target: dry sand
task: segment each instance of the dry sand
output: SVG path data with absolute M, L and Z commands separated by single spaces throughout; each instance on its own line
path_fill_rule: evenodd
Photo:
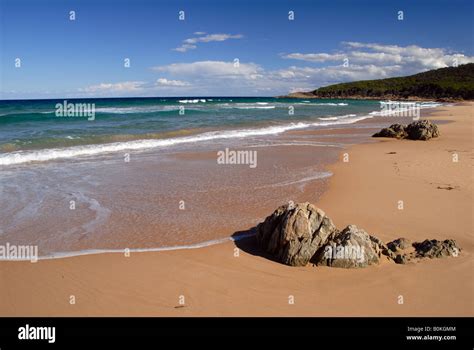
M 162 252 L 132 253 L 130 257 L 120 254 L 100 254 L 36 262 L 0 262 L 0 315 L 5 316 L 140 316 L 444 316 L 474 316 L 473 299 L 473 172 L 473 141 L 472 103 L 437 110 L 430 118 L 454 121 L 440 125 L 441 137 L 427 142 L 382 139 L 373 143 L 358 145 L 344 151 L 349 154 L 349 162 L 339 162 L 329 167 L 335 174 L 330 181 L 329 189 L 317 203 L 341 229 L 350 222 L 387 241 L 403 236 L 413 240 L 454 238 L 463 249 L 459 257 L 424 261 L 407 265 L 385 264 L 368 268 L 350 270 L 321 267 L 289 267 L 272 261 L 260 255 L 252 239 L 235 243 L 231 242 L 198 249 Z M 307 201 L 314 201 L 314 187 L 306 186 Z M 398 200 L 403 200 L 404 210 L 398 210 Z M 459 162 L 453 162 L 453 153 L 458 154 Z M 185 306 L 179 304 L 180 296 L 184 296 Z M 75 297 L 75 304 L 70 304 L 71 296 Z M 235 257 L 237 243 L 239 256 Z M 293 296 L 294 304 L 288 303 Z

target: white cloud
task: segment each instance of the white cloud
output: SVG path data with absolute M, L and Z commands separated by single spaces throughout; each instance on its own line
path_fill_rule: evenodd
M 159 78 L 158 80 L 157 78 L 156 84 L 159 86 L 169 86 L 178 87 L 189 86 L 191 85 L 187 82 L 178 80 L 169 80 L 165 78 Z
M 118 96 L 116 97 L 125 96 L 153 96 L 176 95 L 181 95 L 186 92 L 190 91 L 193 87 L 190 83 L 186 81 L 164 78 L 160 78 L 152 82 L 138 81 L 129 81 L 113 83 L 102 83 L 78 89 L 81 95 L 89 97 L 90 96 Z
M 289 54 L 282 56 L 284 57 L 282 58 L 299 60 L 311 62 L 321 62 L 342 60 L 347 57 L 347 56 L 343 54 L 339 54 L 317 53 L 311 53 L 307 54 L 297 53 L 291 53 L 293 54 Z
M 470 57 L 459 53 L 451 53 L 442 48 L 425 48 L 414 45 L 406 46 L 405 47 L 394 45 L 385 45 L 373 43 L 347 42 L 342 43 L 350 48 L 363 49 L 368 50 L 377 54 L 382 55 L 380 61 L 390 60 L 388 59 L 396 60 L 405 65 L 410 66 L 415 70 L 425 70 L 441 68 L 452 66 L 456 60 L 458 64 L 464 64 L 474 62 L 474 57 Z M 370 55 L 370 53 L 365 54 Z
M 158 72 L 169 79 L 175 79 L 184 80 L 190 82 L 193 90 L 189 93 L 195 96 L 200 95 L 245 95 L 260 94 L 271 95 L 275 87 L 272 81 L 269 80 L 269 74 L 260 65 L 250 62 L 240 62 L 237 64 L 232 61 L 228 62 L 224 61 L 198 61 L 187 63 L 176 63 L 168 65 L 153 67 L 154 72 Z M 280 90 L 284 86 L 279 86 Z M 286 85 L 286 82 L 281 83 Z
M 224 41 L 230 39 L 239 39 L 243 37 L 241 34 L 234 35 L 228 34 L 207 34 L 207 35 L 199 37 L 186 39 L 182 42 L 189 44 L 195 44 L 199 42 L 217 42 Z
M 163 72 L 176 76 L 183 76 L 203 79 L 210 78 L 225 78 L 232 79 L 236 78 L 251 79 L 257 79 L 260 77 L 263 70 L 260 66 L 253 63 L 241 63 L 235 64 L 234 62 L 216 61 L 196 61 L 198 62 L 186 63 L 177 63 L 161 66 L 157 66 L 152 68 L 154 71 Z
M 374 65 L 353 65 L 349 67 L 345 67 L 341 65 L 316 68 L 314 67 L 299 67 L 293 66 L 275 71 L 270 73 L 274 79 L 286 80 L 289 83 L 301 83 L 312 86 L 312 88 L 324 85 L 348 81 L 374 79 L 385 78 L 395 75 L 401 70 L 401 66 L 395 65 L 381 67 Z
M 441 48 L 424 48 L 414 45 L 407 46 L 387 45 L 373 43 L 351 42 L 343 42 L 344 50 L 335 54 L 327 53 L 292 53 L 284 55 L 283 58 L 300 60 L 310 62 L 342 62 L 346 57 L 350 64 L 385 66 L 400 65 L 400 74 L 411 74 L 422 71 L 452 66 L 456 61 L 459 65 L 474 62 L 474 58 L 457 53 L 457 54 L 450 53 Z
M 173 50 L 180 52 L 185 52 L 189 50 L 197 48 L 197 46 L 196 45 L 185 44 L 181 45 L 181 46 L 174 49 Z
M 190 38 L 183 40 L 182 45 L 172 50 L 180 52 L 185 52 L 189 50 L 196 49 L 198 43 L 219 42 L 225 41 L 231 39 L 239 39 L 244 37 L 240 34 L 223 34 L 225 33 L 217 34 L 207 34 L 204 32 L 197 32 L 193 33 L 198 36 L 196 37 Z
M 126 82 L 110 83 L 102 83 L 95 85 L 87 86 L 89 87 L 79 89 L 79 91 L 89 93 L 113 92 L 134 92 L 139 91 L 143 89 L 146 82 L 140 81 L 124 81 Z

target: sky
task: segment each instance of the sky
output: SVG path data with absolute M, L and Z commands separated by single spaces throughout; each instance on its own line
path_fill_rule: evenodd
M 0 0 L 0 99 L 161 96 L 274 96 L 296 91 L 305 91 L 340 82 L 401 76 L 474 61 L 473 32 L 473 0 L 467 0 L 270 0 L 193 0 L 189 1 L 179 0 Z

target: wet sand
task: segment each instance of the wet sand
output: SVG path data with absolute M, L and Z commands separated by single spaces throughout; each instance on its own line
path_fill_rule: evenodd
M 21 183 L 24 198 L 13 197 L 9 202 L 12 206 L 1 212 L 2 229 L 0 243 L 7 242 L 18 244 L 37 244 L 41 256 L 57 252 L 67 254 L 92 249 L 154 248 L 198 243 L 230 236 L 236 231 L 259 222 L 279 203 L 304 197 L 304 188 L 309 183 L 318 183 L 317 190 L 320 195 L 325 189 L 325 181 L 329 175 L 325 170 L 326 164 L 337 160 L 338 153 L 343 145 L 309 139 L 304 136 L 271 136 L 254 139 L 244 139 L 233 142 L 226 141 L 184 149 L 153 150 L 143 153 L 132 153 L 130 163 L 123 162 L 122 154 L 110 154 L 104 162 L 99 159 L 81 159 L 74 162 L 39 164 L 18 172 L 12 171 L 4 182 L 9 187 L 15 181 Z M 233 150 L 256 153 L 256 168 L 246 164 L 217 164 L 216 153 L 226 148 Z M 75 201 L 75 210 L 70 209 L 70 200 Z M 342 140 L 347 144 L 351 140 Z
M 269 198 L 254 215 L 258 218 L 267 215 L 281 203 L 271 203 L 278 198 L 274 191 L 288 191 L 288 199 L 314 202 L 326 212 L 340 229 L 351 222 L 386 241 L 401 237 L 413 240 L 454 238 L 463 249 L 459 257 L 426 261 L 407 265 L 384 264 L 363 269 L 349 270 L 320 267 L 288 267 L 270 260 L 259 251 L 252 238 L 203 248 L 161 252 L 133 253 L 128 257 L 123 254 L 100 254 L 34 262 L 0 262 L 0 315 L 9 316 L 127 315 L 168 316 L 215 316 L 219 315 L 258 316 L 473 316 L 473 272 L 472 139 L 472 103 L 459 106 L 438 109 L 431 117 L 437 120 L 453 121 L 440 125 L 441 137 L 427 142 L 369 139 L 370 129 L 365 130 L 367 144 L 337 150 L 349 154 L 349 162 L 336 162 L 327 169 L 334 174 L 328 181 L 328 190 L 321 195 L 321 182 L 310 182 L 298 187 L 279 186 L 266 189 Z M 294 157 L 294 150 L 282 146 L 263 159 L 295 157 L 295 162 L 309 163 L 314 147 L 302 147 L 298 156 Z M 403 211 L 396 208 L 399 200 L 405 202 Z M 291 140 L 293 134 L 287 133 L 281 138 Z M 458 154 L 459 162 L 453 163 L 453 153 Z M 219 215 L 218 204 L 210 215 Z M 309 131 L 301 131 L 309 139 L 313 137 Z M 231 207 L 220 209 L 227 213 Z M 70 304 L 73 295 L 76 303 Z

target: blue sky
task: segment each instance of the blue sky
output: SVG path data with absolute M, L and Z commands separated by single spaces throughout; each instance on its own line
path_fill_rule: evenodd
M 37 0 L 0 0 L 1 20 L 1 76 L 0 95 L 1 99 L 128 96 L 143 96 L 276 95 L 346 81 L 406 75 L 426 70 L 474 61 L 473 52 L 473 1 L 455 0 L 374 1 L 362 0 L 303 1 L 299 0 L 207 1 L 203 0 L 177 1 Z M 179 10 L 185 11 L 185 21 L 179 21 Z M 69 11 L 75 11 L 76 21 L 69 20 Z M 294 11 L 294 20 L 288 20 L 288 11 Z M 130 58 L 130 67 L 124 67 L 124 58 Z M 17 57 L 21 59 L 21 67 L 15 67 Z M 398 11 L 403 11 L 403 20 L 398 20 Z

